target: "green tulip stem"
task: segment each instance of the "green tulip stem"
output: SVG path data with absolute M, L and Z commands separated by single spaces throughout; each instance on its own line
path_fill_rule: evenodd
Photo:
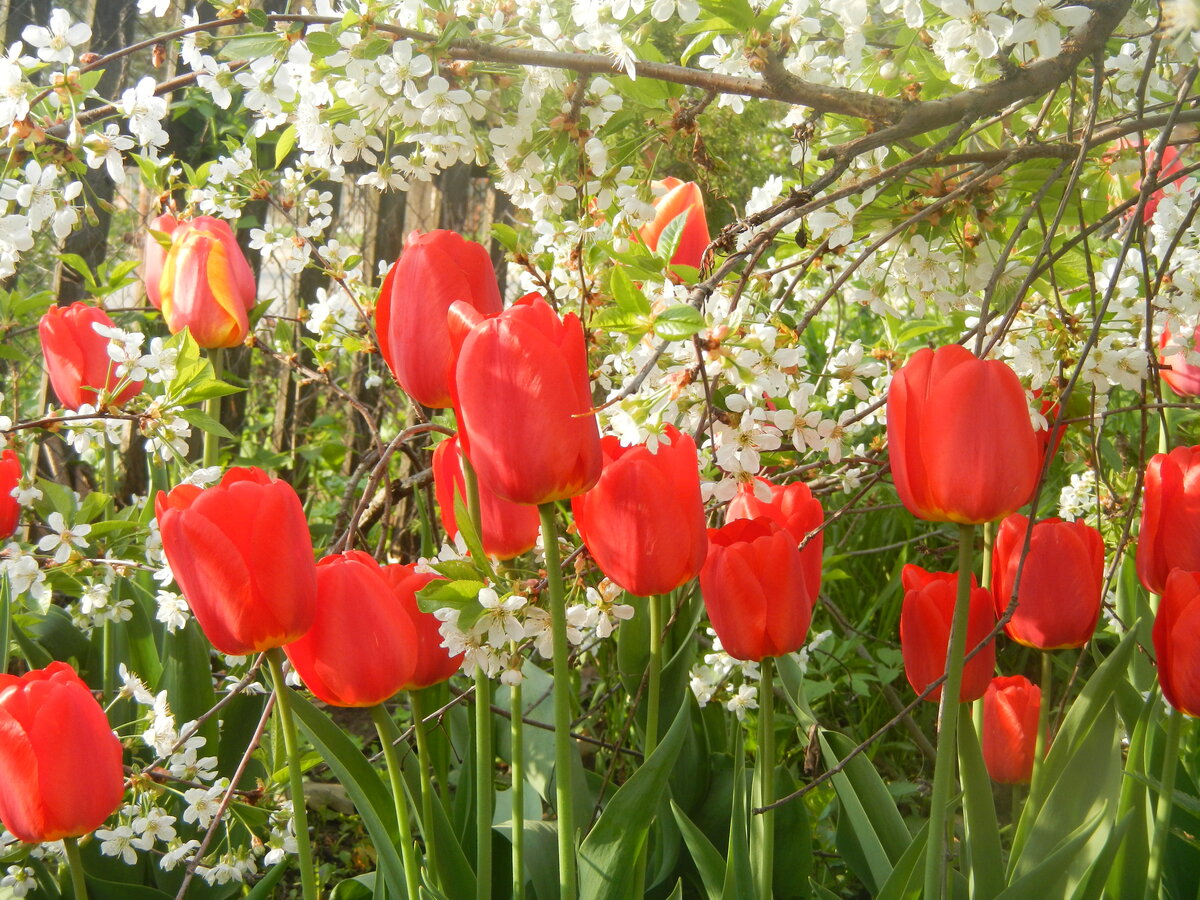
M 11 589 L 7 572 L 0 574 L 0 673 L 7 673 L 10 656 L 11 624 Z
M 755 782 L 758 792 L 754 805 L 758 807 L 765 807 L 774 802 L 775 743 L 773 690 L 774 658 L 766 656 L 760 664 L 758 734 L 758 747 Z M 758 897 L 762 900 L 771 900 L 773 895 L 774 841 L 774 810 L 766 810 L 755 818 L 752 834 L 753 844 L 753 856 L 756 866 Z
M 646 731 L 644 747 L 644 758 L 649 758 L 656 748 L 658 740 L 662 666 L 662 615 L 661 598 L 657 596 L 647 597 L 649 610 L 650 650 L 648 669 Z
M 575 900 L 577 889 L 572 778 L 571 714 L 570 699 L 571 695 L 564 585 L 562 579 L 555 506 L 552 502 L 539 505 L 552 619 L 555 740 L 555 778 L 558 824 L 558 845 L 560 900 Z
M 477 863 L 476 872 L 478 900 L 486 900 L 491 897 L 492 863 L 493 772 L 494 758 L 491 710 L 491 684 L 482 667 L 476 666 L 474 672 L 475 700 L 475 769 L 476 791 L 476 847 Z
M 1039 712 L 1031 783 L 1031 788 L 1040 781 L 1045 753 L 1050 742 L 1049 727 L 1049 710 L 1052 704 L 1052 675 L 1053 669 L 1051 651 L 1042 650 Z
M 63 843 L 66 854 L 75 900 L 87 900 L 87 892 L 84 867 L 78 844 L 78 839 L 74 837 L 63 838 Z
M 946 895 L 947 829 L 953 818 L 948 813 L 955 780 L 955 763 L 957 755 L 957 725 L 969 614 L 974 532 L 974 525 L 960 525 L 957 594 L 950 634 L 946 665 L 946 679 L 942 686 L 939 714 L 938 734 L 925 866 L 923 897 L 927 900 L 938 900 Z
M 414 898 L 419 896 L 419 868 L 409 818 L 410 818 L 402 770 L 396 747 L 396 741 L 400 739 L 399 732 L 392 718 L 382 703 L 370 707 L 370 713 L 381 742 L 394 803 L 404 868 L 407 897 Z
M 513 900 L 525 900 L 524 854 L 523 832 L 524 828 L 523 801 L 524 795 L 523 725 L 524 708 L 522 698 L 522 687 L 519 682 L 510 686 L 511 717 L 511 733 L 512 832 Z
M 1153 832 L 1153 842 L 1147 870 L 1145 898 L 1154 900 L 1160 896 L 1160 881 L 1162 877 L 1165 852 L 1170 832 L 1170 825 L 1174 803 L 1174 789 L 1184 714 L 1173 708 L 1168 718 L 1160 785 L 1155 812 L 1155 822 Z
M 219 465 L 219 435 L 206 430 L 203 439 L 203 467 L 214 467 Z M 212 366 L 215 380 L 221 380 L 223 373 L 223 349 L 219 348 L 209 350 L 209 360 Z M 220 422 L 221 396 L 213 396 L 205 400 L 204 411 L 207 416 L 216 422 Z
M 289 794 L 292 804 L 293 818 L 297 842 L 297 852 L 304 900 L 315 900 L 319 896 L 309 837 L 297 734 L 292 714 L 290 692 L 283 675 L 283 650 L 277 647 L 267 651 L 266 656 L 271 673 L 283 734 L 289 774 Z
M 410 706 L 413 717 L 413 726 L 417 747 L 420 778 L 422 811 L 421 822 L 428 868 L 434 880 L 435 885 L 440 885 L 437 853 L 436 849 L 433 807 L 434 791 L 431 775 L 433 763 L 425 721 L 424 692 L 419 689 L 409 692 Z

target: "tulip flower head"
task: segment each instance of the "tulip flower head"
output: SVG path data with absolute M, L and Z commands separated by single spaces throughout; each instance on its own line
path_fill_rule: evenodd
M 325 557 L 316 566 L 317 596 L 315 617 L 311 628 L 304 635 L 283 648 L 307 688 L 322 701 L 338 707 L 369 707 L 387 700 L 411 682 L 417 663 L 417 630 L 376 560 L 359 550 Z
M 172 233 L 172 242 L 163 262 L 158 286 L 163 317 L 172 335 L 187 328 L 199 346 L 210 349 L 236 346 L 244 341 L 249 329 L 248 313 L 253 309 L 256 297 L 255 278 L 228 222 L 209 216 L 201 216 L 177 224 Z
M 734 520 L 765 516 L 792 534 L 798 544 L 808 539 L 805 551 L 812 547 L 817 547 L 815 557 L 820 560 L 823 544 L 823 531 L 819 529 L 823 521 L 823 509 L 806 484 L 799 482 L 783 485 L 774 485 L 763 478 L 756 476 L 755 480 L 761 486 L 757 488 L 752 484 L 742 484 L 727 508 L 725 517 L 727 523 Z M 756 492 L 763 489 L 770 493 L 770 501 L 763 501 Z
M 68 664 L 57 661 L 19 677 L 0 673 L 0 820 L 15 837 L 30 844 L 81 836 L 95 830 L 120 804 L 124 793 L 123 750 L 98 702 Z
M 1155 454 L 1147 464 L 1143 488 L 1143 507 L 1136 556 L 1137 571 L 1140 581 L 1148 591 L 1161 594 L 1165 587 L 1168 573 L 1174 568 L 1200 572 L 1200 539 L 1196 538 L 1200 525 L 1200 445 L 1192 447 L 1177 447 L 1168 454 Z
M 1003 362 L 978 359 L 961 346 L 953 345 L 934 350 L 920 349 L 893 378 L 887 397 L 887 432 L 891 467 L 899 497 L 911 514 L 926 520 L 978 524 L 1004 517 L 1028 502 L 1036 486 L 1041 460 L 1024 392 L 1013 370 Z
M 984 694 L 981 744 L 985 766 L 991 778 L 998 783 L 1007 784 L 1030 783 L 1034 765 L 1041 698 L 1040 688 L 1023 676 L 993 677 Z
M 1028 555 L 1020 564 L 1030 520 L 1019 514 L 1014 514 L 1003 520 L 996 535 L 992 560 L 992 587 L 997 615 L 1004 615 L 1020 571 L 1016 611 L 1005 627 L 1009 637 L 1024 645 L 1044 650 L 1080 647 L 1090 639 L 1098 621 L 1102 597 L 1104 546 L 1100 533 L 1082 520 L 1067 522 L 1054 518 L 1039 521 L 1033 526 Z
M 512 503 L 536 504 L 571 498 L 591 488 L 600 477 L 602 459 L 597 422 L 592 410 L 584 336 L 580 320 L 571 312 L 560 318 L 539 294 L 528 294 L 498 315 L 487 317 L 465 301 L 454 302 L 449 313 L 451 339 L 455 352 L 454 406 L 460 423 L 459 440 L 476 470 L 480 484 Z
M 536 543 L 541 520 L 535 507 L 513 503 L 497 496 L 484 484 L 478 483 L 482 532 L 480 538 L 485 553 L 497 559 L 512 559 L 530 550 Z M 434 452 L 432 465 L 436 497 L 443 526 L 449 539 L 453 540 L 459 531 L 454 504 L 456 492 L 465 505 L 466 488 L 461 466 L 461 449 L 455 436 L 438 444 Z
M 1159 681 L 1164 696 L 1172 707 L 1192 717 L 1200 717 L 1200 573 L 1173 568 L 1167 578 L 1153 626 L 1152 635 Z
M 905 590 L 900 621 L 900 640 L 906 676 L 914 691 L 919 694 L 945 674 L 952 619 L 956 602 L 957 574 L 929 572 L 914 565 L 905 565 L 901 578 Z M 991 639 L 982 650 L 965 663 L 959 699 L 962 703 L 979 699 L 986 690 L 995 666 L 995 643 Z M 970 592 L 966 647 L 968 653 L 988 635 L 997 621 L 990 592 L 975 585 L 973 576 Z M 935 703 L 941 698 L 940 685 L 924 699 Z
M 164 553 L 190 607 L 206 636 L 221 653 L 245 655 L 285 645 L 301 637 L 312 625 L 316 611 L 316 571 L 307 523 L 299 499 L 291 486 L 256 468 L 231 468 L 224 475 L 219 484 L 204 490 L 188 483 L 158 494 L 155 503 Z
M 616 437 L 606 436 L 601 441 L 604 459 L 602 474 L 595 487 L 571 500 L 576 524 L 585 545 L 603 573 L 616 584 L 639 597 L 666 593 L 694 578 L 706 560 L 708 541 L 699 481 L 697 453 L 693 438 L 668 425 L 654 452 L 644 444 L 624 448 Z
M 376 331 L 382 355 L 402 389 L 419 403 L 432 408 L 446 408 L 452 406 L 451 387 L 453 357 L 446 314 L 453 302 L 462 301 L 486 317 L 501 312 L 502 301 L 490 255 L 482 245 L 451 231 L 437 230 L 423 234 L 413 230 L 401 256 L 388 272 L 376 303 Z
M 20 483 L 22 471 L 20 460 L 15 451 L 6 448 L 0 456 L 0 539 L 6 538 L 15 532 L 19 518 L 21 507 L 13 493 Z
M 95 406 L 101 403 L 120 406 L 139 393 L 144 385 L 139 381 L 129 381 L 116 373 L 117 364 L 108 354 L 109 338 L 95 330 L 96 325 L 109 329 L 115 325 L 113 321 L 102 309 L 80 302 L 64 307 L 52 307 L 40 318 L 39 329 L 43 356 L 51 384 L 60 403 L 73 411 L 85 404 Z
M 700 573 L 700 586 L 708 616 L 726 652 L 735 659 L 760 661 L 765 657 L 776 657 L 798 650 L 804 643 L 810 624 L 818 585 L 811 584 L 794 537 L 767 517 L 735 520 L 718 529 L 709 529 L 709 546 L 707 559 Z
M 417 690 L 439 684 L 449 679 L 462 666 L 463 654 L 451 655 L 443 645 L 443 638 L 439 630 L 441 623 L 433 614 L 422 611 L 418 606 L 417 593 L 430 582 L 441 577 L 432 574 L 415 572 L 416 566 L 394 564 L 382 567 L 382 573 L 390 585 L 401 607 L 408 613 L 416 633 L 415 664 L 410 680 L 402 686 L 401 690 Z
M 682 216 L 684 220 L 678 243 L 671 260 L 671 265 L 686 265 L 698 269 L 702 267 L 705 253 L 710 242 L 703 197 L 699 186 L 693 182 L 683 182 L 673 177 L 669 177 L 654 184 L 663 187 L 667 190 L 654 204 L 655 212 L 654 219 L 639 231 L 640 238 L 652 251 L 657 249 L 662 235 L 670 223 Z

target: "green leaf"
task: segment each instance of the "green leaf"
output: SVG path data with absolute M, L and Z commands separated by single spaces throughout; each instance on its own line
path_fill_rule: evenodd
M 928 822 L 926 821 L 907 849 L 896 864 L 875 900 L 914 900 L 919 897 L 923 887 L 922 881 L 923 865 L 928 835 Z
M 433 580 L 417 593 L 418 607 L 424 612 L 431 613 L 442 608 L 451 607 L 461 609 L 470 604 L 477 604 L 478 593 L 487 585 L 477 580 Z
M 1050 853 L 1020 877 L 1012 881 L 1007 889 L 997 896 L 996 900 L 1028 900 L 1028 898 L 1062 896 L 1061 885 L 1067 869 L 1091 838 L 1107 815 L 1107 811 L 1103 809 L 1070 833 L 1067 840 L 1060 844 Z
M 341 44 L 335 36 L 328 32 L 311 31 L 305 36 L 305 41 L 313 57 L 322 58 L 336 54 L 342 50 Z
M 681 340 L 689 338 L 702 330 L 705 326 L 703 315 L 693 307 L 686 305 L 679 305 L 668 308 L 656 316 L 653 323 L 653 329 L 656 335 L 666 340 Z
M 510 226 L 502 223 L 494 223 L 491 227 L 491 235 L 509 252 L 515 252 L 519 244 L 519 239 L 517 231 Z
M 665 226 L 659 236 L 654 252 L 655 256 L 669 263 L 677 251 L 687 219 L 687 210 L 679 214 Z
M 267 900 L 274 896 L 275 887 L 279 884 L 290 865 L 289 860 L 283 860 L 273 866 L 246 896 L 245 900 Z
M 158 889 L 134 884 L 113 882 L 101 879 L 85 874 L 88 891 L 88 895 L 91 900 L 171 900 L 172 896 Z
M 302 696 L 288 688 L 297 724 L 328 765 L 351 798 L 376 849 L 379 867 L 387 882 L 389 891 L 401 898 L 406 893 L 403 864 L 396 848 L 397 838 L 394 803 L 379 774 L 340 728 Z
M 993 900 L 1004 888 L 1002 850 L 990 779 L 985 766 L 978 737 L 970 715 L 961 715 L 959 719 L 958 747 L 966 836 L 962 844 L 969 863 L 968 872 L 971 896 L 977 900 Z
M 745 763 L 744 740 L 740 724 L 735 723 L 736 734 L 734 742 L 733 758 L 731 810 L 725 875 L 722 893 L 724 897 L 752 897 L 754 886 L 750 862 L 747 819 L 748 815 Z
M 642 317 L 648 316 L 651 311 L 650 304 L 642 292 L 634 283 L 630 277 L 627 269 L 622 266 L 615 266 L 610 269 L 609 282 L 609 288 L 618 308 L 626 312 Z
M 657 806 L 666 789 L 669 777 L 689 727 L 690 706 L 684 703 L 662 741 L 654 751 L 610 799 L 596 824 L 579 848 L 580 900 L 622 900 L 632 896 L 638 856 L 642 851 Z
M 156 690 L 166 690 L 170 707 L 179 722 L 196 720 L 215 705 L 215 695 L 212 684 L 209 644 L 195 619 L 190 619 L 182 628 L 164 635 L 163 666 Z M 199 734 L 203 736 L 209 753 L 215 753 L 218 745 L 217 721 L 211 717 L 201 728 Z
M 183 409 L 179 411 L 179 416 L 192 425 L 206 432 L 215 434 L 224 439 L 234 440 L 234 435 L 217 420 L 200 409 Z
M 614 306 L 602 308 L 589 322 L 591 328 L 633 335 L 642 335 L 648 333 L 652 327 L 650 320 L 645 317 L 628 310 Z
M 722 900 L 722 895 L 725 867 L 725 861 L 706 835 L 702 832 L 672 800 L 670 804 L 672 812 L 700 876 L 709 900 Z

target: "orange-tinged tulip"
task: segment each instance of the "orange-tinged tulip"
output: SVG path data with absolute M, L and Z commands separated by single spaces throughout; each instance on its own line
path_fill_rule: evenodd
M 500 559 L 511 559 L 528 551 L 536 544 L 540 523 L 538 511 L 534 507 L 510 502 L 497 496 L 483 483 L 478 484 L 482 530 L 481 540 L 485 554 Z M 466 488 L 460 460 L 461 452 L 456 436 L 439 443 L 434 452 L 432 464 L 436 497 L 443 526 L 449 538 L 453 540 L 459 531 L 454 506 L 455 491 L 466 502 Z
M 416 594 L 430 582 L 442 576 L 415 572 L 416 566 L 394 564 L 383 567 L 383 575 L 391 586 L 400 604 L 409 615 L 416 632 L 416 662 L 411 678 L 401 689 L 406 690 L 417 690 L 444 682 L 459 670 L 463 659 L 463 654 L 451 656 L 442 644 L 443 639 L 439 631 L 440 623 L 434 615 L 420 610 Z
M 156 497 L 156 510 L 164 553 L 195 617 L 212 644 L 223 653 L 241 656 L 288 644 L 302 636 L 311 627 L 316 611 L 316 571 L 307 523 L 298 497 L 290 485 L 256 468 L 234 468 L 227 471 L 219 484 L 206 489 L 184 484 Z
M 454 302 L 449 313 L 452 345 L 455 349 L 454 405 L 460 424 L 459 439 L 481 482 L 501 498 L 517 503 L 538 504 L 570 498 L 591 488 L 600 476 L 602 461 L 598 429 L 592 409 L 583 329 L 578 318 L 571 312 L 560 318 L 538 294 L 528 294 L 497 316 L 486 317 L 467 302 Z
M 1155 650 L 1159 682 L 1164 696 L 1172 707 L 1192 717 L 1200 717 L 1200 573 L 1174 568 L 1167 578 L 1153 626 L 1152 637 Z
M 655 202 L 655 218 L 641 229 L 638 236 L 652 250 L 656 250 L 662 233 L 670 223 L 680 216 L 685 218 L 677 248 L 671 259 L 671 265 L 686 265 L 697 269 L 702 267 L 705 252 L 710 242 L 702 192 L 695 182 L 683 182 L 673 177 L 655 183 L 665 187 L 668 191 Z
M 160 232 L 171 236 L 180 223 L 172 214 L 164 214 L 157 217 L 150 222 L 143 245 L 143 278 L 148 299 L 156 309 L 162 309 L 161 289 L 162 273 L 167 254 L 167 248 L 163 246 L 152 232 Z
M 21 508 L 13 494 L 21 479 L 22 469 L 19 458 L 14 450 L 6 448 L 0 456 L 0 539 L 7 538 L 16 530 Z
M 887 432 L 891 466 L 899 498 L 913 515 L 926 520 L 978 524 L 1004 517 L 1028 502 L 1035 488 L 1041 461 L 1024 392 L 1013 371 L 1004 362 L 979 360 L 962 346 L 952 345 L 933 350 L 920 349 L 894 377 L 887 397 Z
M 1022 567 L 1021 556 L 1029 526 L 1028 518 L 1014 513 L 1002 521 L 995 539 L 992 563 L 992 586 L 997 614 L 1002 616 L 1009 603 L 1019 569 L 1020 575 L 1016 611 L 1005 627 L 1009 636 L 1021 644 L 1044 650 L 1079 647 L 1090 639 L 1098 621 L 1102 598 L 1104 543 L 1099 531 L 1080 520 L 1069 523 L 1055 517 L 1039 521 L 1033 526 L 1029 552 Z
M 1166 454 L 1155 454 L 1147 464 L 1143 488 L 1143 508 L 1136 555 L 1137 570 L 1141 583 L 1150 592 L 1162 594 L 1170 569 L 1180 568 L 1191 571 L 1200 571 L 1200 539 L 1196 536 L 1200 525 L 1200 445 L 1192 447 L 1179 447 Z
M 463 301 L 485 316 L 501 312 L 502 301 L 490 256 L 483 246 L 452 231 L 436 230 L 428 233 L 412 232 L 398 261 L 391 267 L 380 290 L 376 306 L 376 331 L 381 353 L 402 389 L 418 402 L 434 409 L 451 407 L 452 352 L 446 315 L 452 302 Z
M 1160 375 L 1180 397 L 1200 397 L 1200 367 L 1189 362 L 1185 352 L 1179 352 L 1160 357 Z M 1160 340 L 1160 349 L 1164 348 L 1172 341 L 1172 334 L 1169 328 L 1165 328 Z M 1193 330 L 1192 351 L 1200 351 L 1200 330 Z
M 991 778 L 998 783 L 1007 784 L 1030 783 L 1035 757 L 1041 695 L 1040 688 L 1023 676 L 992 678 L 983 697 L 982 735 L 981 740 L 984 763 Z
M 78 301 L 67 307 L 51 307 L 40 320 L 39 329 L 43 356 L 54 392 L 64 406 L 76 411 L 84 404 L 97 405 L 99 392 L 111 393 L 124 380 L 115 373 L 117 364 L 108 354 L 109 339 L 95 331 L 94 324 L 112 328 L 113 320 L 101 309 Z M 127 382 L 116 395 L 108 398 L 110 405 L 122 405 L 141 391 L 143 382 Z
M 256 287 L 253 274 L 228 223 L 210 216 L 201 216 L 178 224 L 172 234 L 172 243 L 163 263 L 159 287 L 163 318 L 172 334 L 188 328 L 194 340 L 203 348 L 233 347 L 244 342 L 249 329 L 248 313 L 255 305 Z
M 919 694 L 945 674 L 952 619 L 956 603 L 957 577 L 956 573 L 930 573 L 914 565 L 906 565 L 902 571 L 902 582 L 905 590 L 900 621 L 900 640 L 906 676 L 914 691 Z M 990 632 L 997 622 L 990 591 L 976 586 L 972 575 L 965 652 L 970 653 Z M 960 695 L 961 703 L 976 700 L 986 692 L 995 664 L 995 645 L 993 639 L 964 665 Z M 924 699 L 935 702 L 941 698 L 941 685 Z
M 0 820 L 15 837 L 30 844 L 82 836 L 98 828 L 120 804 L 124 793 L 122 748 L 97 700 L 68 664 L 57 661 L 19 677 L 0 673 Z
M 699 576 L 701 590 L 708 616 L 726 652 L 737 659 L 759 661 L 765 657 L 777 657 L 799 649 L 804 643 L 811 621 L 815 594 L 811 593 L 801 557 L 793 536 L 768 518 L 734 520 L 719 529 L 709 529 L 709 548 L 707 558 Z
M 377 705 L 393 696 L 412 680 L 417 660 L 417 632 L 411 618 L 375 560 L 360 550 L 324 557 L 316 566 L 317 594 L 316 614 L 312 626 L 301 638 L 286 645 L 285 652 L 308 689 L 323 702 L 340 707 L 364 707 Z
M 606 436 L 601 442 L 604 458 L 603 473 L 593 489 L 572 499 L 572 510 L 582 540 L 603 573 L 616 584 L 635 595 L 648 596 L 666 593 L 694 578 L 704 564 L 709 544 L 700 490 L 697 453 L 693 438 L 668 425 L 654 453 L 644 444 L 624 448 L 616 437 Z

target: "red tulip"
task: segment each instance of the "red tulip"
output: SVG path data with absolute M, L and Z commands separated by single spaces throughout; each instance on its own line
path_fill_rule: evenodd
M 316 613 L 316 573 L 310 536 L 300 501 L 292 487 L 256 468 L 234 468 L 227 471 L 218 485 L 203 490 L 193 485 L 179 485 L 170 492 L 157 494 L 156 509 L 163 549 L 173 573 L 203 631 L 219 652 L 233 655 L 243 655 L 285 645 L 301 637 L 311 627 Z
M 816 595 L 808 581 L 804 563 L 793 536 L 768 518 L 734 520 L 720 529 L 709 529 L 709 547 L 706 561 L 700 572 L 700 586 L 708 616 L 726 652 L 737 659 L 760 661 L 765 657 L 776 657 L 799 649 L 804 643 L 810 624 Z
M 786 485 L 773 485 L 757 475 L 756 480 L 767 487 L 771 495 L 769 503 L 759 499 L 752 484 L 743 484 L 729 504 L 725 516 L 727 523 L 734 520 L 765 516 L 792 534 L 798 543 L 803 543 L 810 533 L 814 533 L 802 552 L 815 568 L 816 582 L 819 586 L 821 560 L 823 549 L 823 509 L 806 484 L 799 482 Z
M 495 495 L 486 485 L 478 483 L 482 528 L 481 540 L 485 554 L 500 559 L 511 559 L 528 551 L 536 544 L 540 523 L 538 511 L 534 507 L 510 502 Z M 455 491 L 466 502 L 466 489 L 460 463 L 461 451 L 456 437 L 452 437 L 438 444 L 433 455 L 433 472 L 436 496 L 442 523 L 448 537 L 453 540 L 458 531 L 454 502 Z
M 0 456 L 0 539 L 7 538 L 16 530 L 21 508 L 13 494 L 20 482 L 22 471 L 19 458 L 13 449 L 5 449 Z
M 155 308 L 162 310 L 161 287 L 162 273 L 168 251 L 151 232 L 155 231 L 171 235 L 180 223 L 172 214 L 162 214 L 151 221 L 145 237 L 143 249 L 144 282 L 148 299 Z
M 202 216 L 179 223 L 173 231 L 171 247 L 166 254 L 159 283 L 162 314 L 169 330 L 174 334 L 188 328 L 194 340 L 203 348 L 233 347 L 244 342 L 249 329 L 248 313 L 255 305 L 256 285 L 253 273 L 228 223 L 210 216 Z
M 1169 571 L 1174 568 L 1200 572 L 1200 539 L 1196 538 L 1200 525 L 1200 445 L 1192 447 L 1179 447 L 1169 453 L 1154 455 L 1147 465 L 1143 489 L 1143 509 L 1138 538 L 1136 562 L 1139 579 L 1147 590 L 1154 593 L 1163 593 Z
M 983 696 L 982 753 L 986 768 L 993 781 L 1004 784 L 1030 783 L 1035 757 L 1041 696 L 1040 689 L 1023 676 L 992 678 Z
M 452 352 L 447 324 L 447 312 L 452 302 L 463 301 L 486 316 L 501 312 L 502 301 L 490 256 L 483 246 L 452 231 L 437 230 L 424 234 L 413 230 L 399 260 L 391 267 L 382 286 L 376 305 L 376 331 L 382 355 L 403 390 L 419 403 L 432 408 L 451 407 Z
M 316 566 L 317 595 L 316 614 L 311 628 L 303 636 L 285 646 L 285 652 L 308 689 L 323 702 L 340 707 L 372 707 L 390 698 L 411 681 L 417 662 L 417 630 L 376 561 L 360 550 L 324 557 Z
M 98 828 L 120 804 L 124 793 L 122 748 L 99 704 L 69 664 L 57 661 L 19 677 L 0 673 L 0 820 L 14 836 L 27 843 L 48 842 L 86 834 Z
M 1200 573 L 1175 568 L 1171 571 L 1166 581 L 1152 630 L 1159 681 L 1164 696 L 1173 708 L 1194 717 L 1200 717 Z
M 620 587 L 638 596 L 664 594 L 694 578 L 706 561 L 708 541 L 699 481 L 697 451 L 692 437 L 669 425 L 654 453 L 643 444 L 624 448 L 616 437 L 608 436 L 601 440 L 604 459 L 602 475 L 593 489 L 572 499 L 572 508 L 581 538 L 602 572 Z
M 1028 502 L 1035 488 L 1040 469 L 1040 458 L 1024 392 L 1013 371 L 1004 362 L 979 360 L 962 346 L 952 345 L 933 350 L 920 349 L 894 377 L 887 397 L 887 429 L 891 466 L 899 498 L 913 515 L 927 520 L 977 524 L 1004 517 Z
M 570 498 L 591 488 L 600 476 L 602 461 L 597 422 L 592 410 L 584 335 L 579 319 L 570 312 L 561 319 L 538 294 L 528 294 L 499 315 L 487 317 L 463 300 L 452 304 L 449 316 L 452 343 L 456 351 L 454 398 L 462 445 L 475 467 L 480 482 L 502 498 L 516 503 L 537 504 Z
M 957 578 L 956 573 L 930 573 L 914 565 L 906 565 L 902 571 L 902 582 L 905 590 L 900 621 L 901 648 L 907 680 L 918 695 L 945 674 L 952 618 L 956 602 Z M 972 575 L 965 652 L 970 653 L 990 632 L 997 621 L 990 592 L 975 585 Z M 993 640 L 965 664 L 959 697 L 961 702 L 975 701 L 985 693 L 995 666 L 995 645 Z M 941 685 L 924 699 L 935 702 L 941 698 Z
M 42 350 L 50 381 L 59 400 L 66 407 L 75 411 L 85 404 L 97 406 L 99 392 L 111 393 L 123 380 L 115 371 L 117 363 L 108 356 L 109 339 L 94 330 L 94 323 L 111 328 L 115 322 L 101 309 L 78 301 L 67 307 L 51 307 L 41 318 L 39 328 Z M 117 395 L 107 398 L 108 405 L 120 406 L 139 393 L 143 382 L 126 382 Z
M 463 654 L 451 656 L 442 645 L 442 637 L 439 630 L 440 623 L 434 615 L 420 610 L 416 595 L 419 590 L 440 576 L 415 572 L 415 566 L 394 564 L 383 567 L 382 572 L 403 609 L 408 613 L 416 633 L 415 669 L 408 682 L 402 686 L 401 690 L 418 690 L 447 681 L 461 667 Z
M 1090 639 L 1098 621 L 1102 597 L 1104 546 L 1101 533 L 1081 520 L 1067 522 L 1054 518 L 1038 521 L 1033 527 L 1028 556 L 1021 567 L 1021 557 L 1029 525 L 1027 517 L 1014 513 L 1002 521 L 995 539 L 992 563 L 992 586 L 997 614 L 1002 616 L 1009 603 L 1019 568 L 1021 573 L 1015 613 L 1005 627 L 1009 637 L 1022 644 L 1043 650 L 1080 647 Z
M 1163 380 L 1167 382 L 1177 395 L 1183 397 L 1200 397 L 1200 366 L 1189 363 L 1185 352 L 1177 352 L 1160 358 L 1160 367 L 1159 372 Z M 1160 349 L 1164 348 L 1171 342 L 1172 334 L 1169 327 L 1164 329 L 1160 342 Z M 1194 330 L 1192 338 L 1192 351 L 1200 351 L 1200 330 Z
M 671 222 L 680 216 L 685 218 L 677 248 L 671 259 L 671 265 L 686 265 L 697 269 L 702 267 L 705 252 L 710 242 L 703 197 L 699 186 L 692 182 L 683 182 L 672 176 L 655 183 L 666 187 L 667 192 L 655 202 L 655 218 L 641 229 L 638 236 L 652 251 L 656 250 L 662 233 Z

